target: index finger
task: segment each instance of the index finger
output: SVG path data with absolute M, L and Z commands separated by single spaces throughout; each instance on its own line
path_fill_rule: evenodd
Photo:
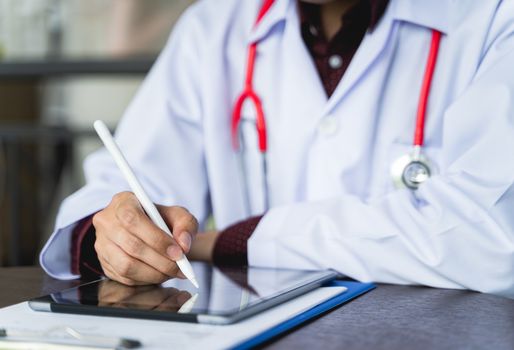
M 162 215 L 166 223 L 172 230 L 174 239 L 176 240 L 184 252 L 188 253 L 190 249 L 192 241 L 196 236 L 198 229 L 198 221 L 187 209 L 179 206 L 168 207 L 162 206 L 157 206 Z

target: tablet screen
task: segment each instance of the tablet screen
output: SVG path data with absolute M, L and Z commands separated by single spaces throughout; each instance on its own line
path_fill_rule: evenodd
M 332 271 L 309 271 L 257 268 L 218 268 L 202 263 L 194 263 L 193 265 L 200 288 L 196 289 L 188 280 L 172 279 L 160 285 L 140 286 L 133 287 L 124 285 L 111 280 L 104 279 L 52 294 L 53 301 L 58 304 L 70 304 L 106 308 L 138 310 L 149 310 L 156 312 L 218 315 L 222 316 L 237 313 L 299 289 L 311 290 L 323 282 L 334 278 L 337 274 Z M 312 284 L 312 288 L 304 288 Z

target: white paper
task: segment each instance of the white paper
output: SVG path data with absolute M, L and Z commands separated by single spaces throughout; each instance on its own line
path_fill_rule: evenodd
M 165 321 L 157 321 L 65 314 L 38 312 L 32 311 L 26 302 L 0 309 L 0 328 L 12 329 L 17 331 L 42 332 L 55 328 L 72 327 L 83 334 L 121 337 L 135 339 L 141 341 L 143 345 L 142 349 L 158 349 L 169 348 L 192 349 L 222 349 L 232 347 L 327 300 L 344 291 L 345 287 L 323 287 L 252 317 L 235 324 L 219 326 Z M 64 333 L 53 332 L 52 336 L 68 337 Z

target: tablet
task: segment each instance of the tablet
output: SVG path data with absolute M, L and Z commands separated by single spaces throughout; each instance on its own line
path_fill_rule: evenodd
M 323 284 L 336 278 L 339 274 L 333 270 L 312 271 L 260 268 L 218 268 L 202 263 L 194 262 L 193 267 L 201 288 L 196 289 L 188 280 L 172 279 L 160 285 L 130 287 L 107 279 L 102 279 L 81 285 L 77 287 L 30 300 L 29 304 L 32 309 L 38 311 L 106 316 L 137 318 L 204 323 L 205 324 L 228 324 L 236 322 L 319 287 Z

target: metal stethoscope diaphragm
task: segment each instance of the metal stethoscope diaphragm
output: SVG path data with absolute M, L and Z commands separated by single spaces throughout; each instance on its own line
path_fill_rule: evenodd
M 405 154 L 392 163 L 391 170 L 391 177 L 396 188 L 407 188 L 413 190 L 417 190 L 419 186 L 429 179 L 435 172 L 435 168 L 428 157 L 421 153 L 421 148 L 417 145 L 410 154 Z

